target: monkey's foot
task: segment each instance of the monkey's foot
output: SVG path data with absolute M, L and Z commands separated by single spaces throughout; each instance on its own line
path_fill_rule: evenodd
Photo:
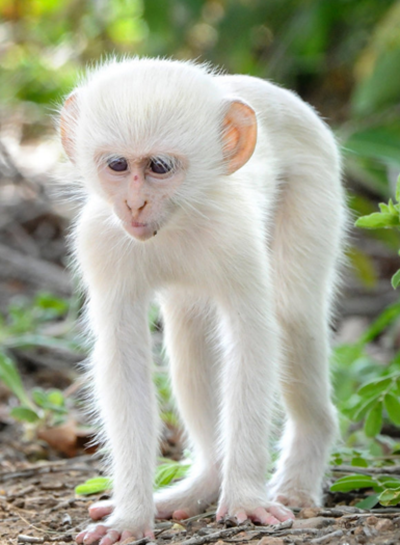
M 239 525 L 249 519 L 250 520 L 265 525 L 271 525 L 278 524 L 287 520 L 291 520 L 295 518 L 294 514 L 288 509 L 278 502 L 263 502 L 263 506 L 257 506 L 253 508 L 229 507 L 223 503 L 219 506 L 216 517 L 218 522 L 225 517 L 235 518 Z
M 205 511 L 209 505 L 213 503 L 217 500 L 219 492 L 219 478 L 215 473 L 205 475 L 187 478 L 173 486 L 164 489 L 156 493 L 154 497 L 156 508 L 156 518 L 173 518 L 179 520 L 186 519 Z
M 302 491 L 295 489 L 290 490 L 286 489 L 287 490 L 277 491 L 273 496 L 273 501 L 278 502 L 286 506 L 302 508 L 309 507 L 314 507 L 319 506 L 321 502 L 316 499 L 312 494 L 306 491 Z
M 154 541 L 154 535 L 153 530 L 149 527 L 136 530 L 120 529 L 123 527 L 123 523 L 113 523 L 110 521 L 109 523 L 101 524 L 92 524 L 86 529 L 78 534 L 75 539 L 78 544 L 91 545 L 95 543 L 99 543 L 99 545 L 112 545 L 118 542 L 122 542 L 128 538 L 135 540 L 147 537 Z M 131 524 L 127 525 L 125 526 L 131 526 Z

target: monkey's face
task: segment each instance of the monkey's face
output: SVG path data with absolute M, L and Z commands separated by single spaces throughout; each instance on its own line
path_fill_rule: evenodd
M 183 223 L 179 219 L 190 217 L 194 214 L 207 220 L 207 214 L 202 211 L 214 197 L 215 186 L 222 177 L 233 173 L 246 163 L 253 153 L 257 137 L 256 115 L 250 106 L 239 100 L 226 96 L 206 67 L 172 61 L 134 59 L 118 63 L 112 62 L 89 74 L 88 80 L 68 97 L 61 112 L 60 123 L 61 140 L 67 154 L 89 193 L 94 193 L 107 201 L 129 235 L 143 241 L 153 237 L 159 229 L 175 226 L 186 229 L 188 222 Z
M 156 235 L 158 231 L 168 220 L 175 208 L 173 198 L 174 194 L 182 184 L 185 176 L 184 163 L 182 159 L 170 154 L 158 153 L 143 157 L 128 156 L 129 154 L 118 154 L 107 152 L 103 152 L 95 159 L 98 166 L 98 175 L 103 192 L 128 234 L 139 240 L 144 241 Z

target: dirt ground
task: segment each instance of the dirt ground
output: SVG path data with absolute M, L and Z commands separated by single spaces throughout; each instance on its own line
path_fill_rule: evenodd
M 28 543 L 64 545 L 72 543 L 76 534 L 88 524 L 87 509 L 90 503 L 105 495 L 96 495 L 88 497 L 76 496 L 73 488 L 88 478 L 99 475 L 100 463 L 90 456 L 84 455 L 69 459 L 43 460 L 32 463 L 27 459 L 39 454 L 40 444 L 27 442 L 22 443 L 11 430 L 4 430 L 0 434 L 1 459 L 0 468 L 0 545 L 11 545 Z M 366 512 L 353 507 L 335 503 L 337 498 L 330 494 L 326 501 L 333 507 L 305 509 L 299 511 L 293 524 L 285 523 L 275 527 L 255 526 L 251 524 L 236 526 L 229 521 L 224 524 L 216 524 L 210 507 L 210 512 L 183 522 L 173 521 L 157 521 L 155 526 L 156 542 L 160 545 L 176 544 L 191 545 L 234 543 L 247 543 L 256 545 L 343 544 L 367 544 L 396 545 L 400 543 L 400 509 L 382 508 Z M 148 543 L 145 539 L 136 541 L 125 541 L 123 545 Z

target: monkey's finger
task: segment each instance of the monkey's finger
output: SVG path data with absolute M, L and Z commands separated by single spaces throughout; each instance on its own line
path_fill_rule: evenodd
M 220 521 L 227 515 L 228 511 L 227 507 L 223 506 L 222 506 L 217 510 L 216 517 L 216 521 L 218 522 Z
M 244 522 L 248 519 L 248 515 L 247 514 L 244 510 L 239 510 L 235 515 L 236 519 L 238 524 L 242 524 Z
M 108 528 L 103 525 L 98 525 L 95 527 L 87 531 L 83 539 L 83 541 L 84 545 L 90 545 L 101 539 L 107 532 Z
M 282 505 L 271 505 L 268 509 L 269 512 L 273 515 L 281 522 L 292 519 L 292 520 L 296 519 L 294 514 L 291 510 L 287 508 Z
M 94 520 L 99 520 L 107 516 L 112 513 L 114 507 L 111 500 L 104 500 L 97 502 L 93 503 L 88 509 L 90 517 Z
M 75 538 L 75 539 L 78 544 L 83 543 L 84 538 L 87 532 L 85 529 L 84 531 L 80 532 Z
M 179 509 L 179 510 L 174 511 L 172 515 L 172 518 L 176 520 L 182 520 L 186 519 L 190 517 L 190 515 L 187 510 L 183 509 Z
M 257 522 L 261 523 L 263 525 L 270 525 L 279 524 L 279 520 L 265 509 L 266 508 L 261 507 L 257 507 L 250 515 L 249 513 L 249 518 L 254 521 Z
M 126 530 L 124 530 L 121 535 L 120 540 L 122 542 L 129 538 L 135 537 L 133 536 L 135 535 L 131 532 Z
M 113 530 L 109 530 L 106 535 L 102 538 L 99 544 L 100 545 L 112 545 L 120 540 L 121 534 L 119 531 Z
M 144 537 L 147 537 L 151 539 L 151 540 L 155 540 L 155 536 L 153 530 L 149 529 L 144 532 Z

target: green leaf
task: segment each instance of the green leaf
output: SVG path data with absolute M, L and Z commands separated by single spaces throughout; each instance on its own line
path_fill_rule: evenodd
M 88 495 L 106 491 L 112 488 L 112 479 L 108 477 L 95 477 L 97 478 L 90 479 L 75 488 L 75 493 L 81 495 Z
M 400 282 L 400 270 L 399 270 L 392 276 L 391 283 L 393 288 L 395 289 L 399 286 Z
M 399 215 L 399 209 L 398 211 L 399 206 L 398 205 L 394 205 L 393 200 L 390 198 L 389 197 L 388 204 L 388 208 L 390 213 L 394 215 Z
M 379 434 L 382 426 L 382 404 L 383 403 L 379 402 L 370 409 L 366 416 L 364 427 L 364 431 L 366 436 L 372 438 Z
M 63 407 L 65 403 L 65 399 L 63 394 L 60 390 L 56 389 L 51 389 L 47 394 L 47 398 L 49 403 L 55 406 Z
M 368 467 L 368 463 L 366 459 L 359 456 L 354 456 L 351 461 L 351 465 L 355 467 L 361 467 L 365 468 Z
M 367 383 L 359 388 L 357 394 L 362 397 L 369 397 L 376 396 L 388 388 L 392 382 L 392 377 L 385 377 L 380 379 L 375 379 Z
M 384 489 L 399 489 L 400 487 L 400 480 L 397 478 L 392 476 L 388 476 L 382 475 L 383 476 L 379 476 L 376 480 L 380 483 L 381 483 Z
M 391 213 L 390 209 L 388 205 L 384 203 L 379 203 L 378 205 L 382 213 Z
M 369 327 L 365 333 L 362 336 L 359 342 L 363 344 L 369 343 L 387 327 L 398 318 L 400 317 L 400 303 L 397 302 L 387 307 Z
M 65 402 L 64 397 L 61 391 L 54 389 L 47 392 L 40 388 L 35 388 L 32 392 L 32 398 L 36 404 L 44 409 L 58 413 L 64 414 L 68 411 L 64 406 Z
M 399 216 L 389 213 L 381 213 L 377 212 L 366 216 L 360 217 L 355 223 L 356 226 L 360 228 L 372 229 L 385 228 L 395 226 L 399 226 L 400 224 Z
M 28 397 L 25 391 L 17 368 L 12 360 L 8 356 L 1 352 L 0 353 L 0 378 L 5 384 L 14 394 L 19 399 L 22 404 L 27 405 L 31 405 L 31 402 Z
M 384 400 L 384 405 L 390 419 L 396 426 L 400 426 L 400 403 L 396 396 L 390 393 L 386 393 Z
M 368 496 L 364 499 L 356 504 L 355 507 L 362 509 L 368 510 L 373 508 L 374 507 L 379 503 L 379 494 L 373 494 L 369 496 Z
M 60 316 L 64 314 L 68 311 L 69 304 L 66 300 L 55 296 L 53 294 L 45 292 L 41 292 L 34 298 L 33 305 L 41 308 L 45 310 L 50 310 L 51 312 L 50 316 Z
M 165 463 L 161 464 L 156 468 L 155 483 L 155 489 L 161 488 L 170 484 L 172 480 L 184 477 L 190 467 L 190 464 L 180 463 L 182 462 L 176 462 L 172 460 L 169 460 Z
M 376 486 L 376 482 L 371 476 L 367 475 L 361 475 L 355 474 L 353 475 L 346 476 L 337 480 L 329 489 L 333 492 L 346 492 L 363 488 L 373 488 Z
M 33 401 L 40 407 L 44 408 L 46 406 L 47 400 L 47 396 L 43 389 L 41 388 L 34 388 L 31 393 Z
M 40 416 L 33 410 L 27 407 L 21 407 L 23 406 L 19 407 L 15 407 L 10 411 L 10 415 L 14 418 L 20 421 L 32 423 L 35 423 L 40 420 Z
M 386 506 L 397 505 L 400 501 L 400 487 L 397 489 L 387 489 L 382 492 L 379 496 L 379 501 L 382 505 Z
M 348 413 L 349 418 L 355 422 L 362 420 L 371 407 L 376 403 L 376 398 L 374 397 L 372 398 L 362 399 L 360 403 L 359 403 L 350 411 Z

